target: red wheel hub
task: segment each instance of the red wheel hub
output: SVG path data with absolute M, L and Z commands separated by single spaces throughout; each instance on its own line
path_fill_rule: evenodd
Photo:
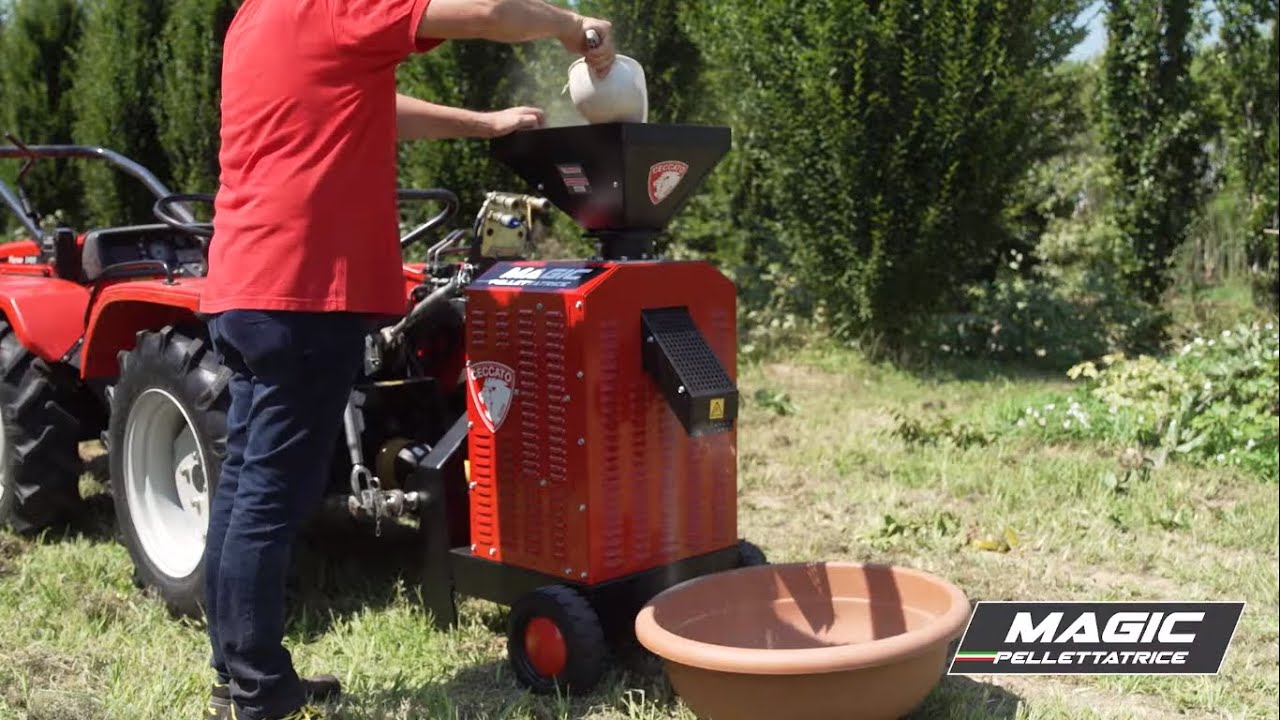
M 540 674 L 549 678 L 558 676 L 564 669 L 567 663 L 567 647 L 560 629 L 552 620 L 544 617 L 535 617 L 529 621 L 526 627 L 524 640 L 525 652 L 531 666 Z

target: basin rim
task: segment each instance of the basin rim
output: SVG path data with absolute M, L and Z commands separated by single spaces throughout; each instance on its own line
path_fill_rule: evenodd
M 767 675 L 795 675 L 826 674 L 893 664 L 930 651 L 959 637 L 967 624 L 971 610 L 968 598 L 957 586 L 933 574 L 902 566 L 851 562 L 803 562 L 749 567 L 696 578 L 677 584 L 655 597 L 640 610 L 635 621 L 635 632 L 638 642 L 665 661 L 705 670 L 733 673 Z M 730 574 L 757 573 L 780 569 L 815 567 L 837 569 L 885 569 L 899 575 L 913 576 L 938 587 L 950 597 L 950 607 L 921 628 L 868 642 L 830 647 L 779 650 L 737 647 L 696 641 L 667 630 L 654 618 L 657 602 L 695 584 L 711 582 Z

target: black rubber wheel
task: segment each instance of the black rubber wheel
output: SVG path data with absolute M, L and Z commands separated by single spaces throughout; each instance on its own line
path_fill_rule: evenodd
M 134 350 L 119 354 L 120 376 L 110 393 L 111 412 L 107 437 L 112 491 L 120 539 L 129 552 L 135 568 L 135 584 L 155 591 L 174 614 L 199 618 L 204 604 L 204 543 L 209 511 L 226 447 L 226 415 L 229 403 L 228 381 L 231 374 L 219 363 L 206 340 L 170 329 L 140 332 Z
M 749 567 L 766 565 L 770 564 L 763 550 L 756 545 L 746 540 L 741 540 L 738 545 L 739 559 L 739 567 Z
M 71 520 L 83 505 L 78 485 L 82 464 L 78 451 L 79 421 L 70 410 L 73 387 L 43 360 L 35 356 L 21 344 L 9 323 L 0 318 L 0 434 L 0 522 L 27 536 Z
M 508 653 L 510 663 L 519 682 L 536 694 L 571 693 L 579 695 L 589 693 L 602 678 L 609 655 L 601 624 L 596 612 L 581 594 L 568 586 L 545 586 L 523 596 L 512 609 L 508 623 Z

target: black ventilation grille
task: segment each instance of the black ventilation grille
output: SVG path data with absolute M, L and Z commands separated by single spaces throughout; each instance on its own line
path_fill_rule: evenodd
M 673 411 L 680 420 L 689 435 L 694 437 L 728 431 L 733 427 L 738 411 L 738 390 L 699 330 L 685 307 L 642 310 L 642 348 L 643 366 L 659 386 Z

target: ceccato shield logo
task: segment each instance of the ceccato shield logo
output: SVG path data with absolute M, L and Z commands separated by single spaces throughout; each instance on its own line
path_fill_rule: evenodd
M 470 365 L 467 369 L 468 388 L 473 405 L 485 426 L 491 433 L 496 433 L 506 419 L 511 406 L 514 393 L 515 373 L 510 367 L 498 362 L 490 361 L 482 361 Z
M 650 169 L 648 184 L 649 197 L 653 205 L 659 204 L 669 197 L 682 180 L 688 170 L 688 164 L 678 161 L 665 161 L 653 165 Z

